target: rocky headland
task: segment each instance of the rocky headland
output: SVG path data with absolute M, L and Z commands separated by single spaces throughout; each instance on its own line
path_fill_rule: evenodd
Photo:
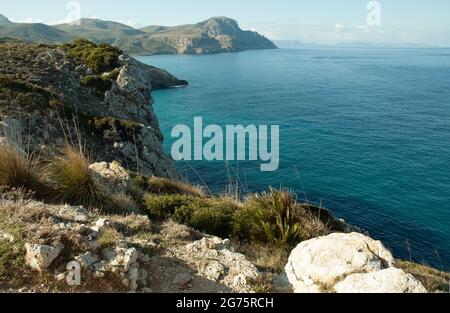
M 163 70 L 143 64 L 114 48 L 81 41 L 66 45 L 55 45 L 30 44 L 13 40 L 2 40 L 0 44 L 0 114 L 4 121 L 3 137 L 15 137 L 28 151 L 49 154 L 69 140 L 75 142 L 79 136 L 83 138 L 92 153 L 93 160 L 108 161 L 117 160 L 126 167 L 145 175 L 157 175 L 163 177 L 179 178 L 173 163 L 163 152 L 161 143 L 163 139 L 157 120 L 152 108 L 151 90 L 186 85 L 186 81 L 179 80 Z

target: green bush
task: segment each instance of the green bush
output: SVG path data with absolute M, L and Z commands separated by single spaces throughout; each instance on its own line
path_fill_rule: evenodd
M 88 67 L 92 69 L 94 73 L 99 74 L 111 71 L 118 67 L 119 67 L 119 57 L 123 52 L 119 49 L 106 44 L 96 44 L 89 41 L 80 39 L 71 44 L 63 45 L 68 50 L 69 56 L 75 58 L 79 63 L 84 64 Z
M 160 221 L 171 218 L 175 214 L 176 210 L 182 207 L 189 207 L 195 200 L 191 197 L 183 195 L 158 195 L 148 194 L 145 198 L 145 205 L 150 218 Z
M 8 232 L 13 235 L 15 239 L 13 243 L 8 240 L 0 240 L 0 281 L 5 281 L 13 277 L 16 270 L 21 269 L 25 266 L 25 249 L 21 234 L 21 230 L 16 226 L 12 227 L 8 227 Z M 0 223 L 1 228 L 9 225 L 1 225 Z
M 148 194 L 145 199 L 146 208 L 150 218 L 158 220 L 164 220 L 171 219 L 177 223 L 184 224 L 200 231 L 213 235 L 224 237 L 228 237 L 232 234 L 233 218 L 233 214 L 236 208 L 234 203 L 222 199 L 208 198 L 199 198 L 183 195 L 160 195 Z
M 112 130 L 116 132 L 121 132 L 125 135 L 134 135 L 138 133 L 141 129 L 141 125 L 133 121 L 123 120 L 117 118 L 111 117 L 95 117 L 89 121 L 89 124 L 97 130 L 102 131 L 110 131 Z
M 24 81 L 18 80 L 2 75 L 0 75 L 0 93 L 3 99 L 9 100 L 8 103 L 17 103 L 21 107 L 25 109 L 32 109 L 30 110 L 38 109 L 47 108 L 52 98 L 51 92 L 43 88 L 37 86 L 33 84 L 28 83 Z
M 112 81 L 106 78 L 94 75 L 88 75 L 90 76 L 83 77 L 81 80 L 81 84 L 85 87 L 90 88 L 94 90 L 97 97 L 104 98 L 105 92 L 111 90 L 112 86 Z
M 220 205 L 218 206 L 210 205 L 197 207 L 193 210 L 188 226 L 203 232 L 220 237 L 225 238 L 229 238 L 232 232 L 233 222 L 233 218 L 234 208 L 230 206 L 229 207 Z

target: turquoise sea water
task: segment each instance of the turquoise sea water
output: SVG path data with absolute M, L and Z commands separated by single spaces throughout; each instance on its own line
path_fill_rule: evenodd
M 227 183 L 227 173 L 232 166 L 239 175 L 241 185 L 252 191 L 264 191 L 269 186 L 291 188 L 310 201 L 331 209 L 339 217 L 368 231 L 372 236 L 385 242 L 397 257 L 423 262 L 445 269 L 450 269 L 450 49 L 331 49 L 309 50 L 274 50 L 199 56 L 162 56 L 140 57 L 140 61 L 167 69 L 178 77 L 190 81 L 190 87 L 154 92 L 155 108 L 166 138 L 165 146 L 168 153 L 174 140 L 170 138 L 171 128 L 177 124 L 186 124 L 192 127 L 194 116 L 202 116 L 205 124 L 233 125 L 238 124 L 279 124 L 281 129 L 280 146 L 280 169 L 273 173 L 260 173 L 260 162 L 233 163 L 227 167 L 224 162 L 204 162 L 178 163 L 179 167 L 192 181 L 201 182 L 199 175 L 213 191 L 222 191 Z

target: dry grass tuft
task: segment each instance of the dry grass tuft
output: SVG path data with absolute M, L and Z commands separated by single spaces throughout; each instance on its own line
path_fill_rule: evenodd
M 183 225 L 177 223 L 172 220 L 167 220 L 162 226 L 162 232 L 165 236 L 166 239 L 173 241 L 193 241 L 201 239 L 202 237 L 201 233 L 198 232 L 187 226 Z
M 0 145 L 0 186 L 6 186 L 18 190 L 23 190 L 32 191 L 39 195 L 45 194 L 44 185 L 42 182 L 42 172 L 38 164 L 38 160 L 32 157 L 25 156 L 19 152 L 13 147 L 9 145 Z
M 425 265 L 404 261 L 397 261 L 396 264 L 397 267 L 412 275 L 423 284 L 426 289 L 430 292 L 436 292 L 441 291 L 446 292 L 450 292 L 450 273 L 446 273 L 435 269 Z
M 100 233 L 97 239 L 97 243 L 99 244 L 101 248 L 106 248 L 115 246 L 119 242 L 123 239 L 123 235 L 114 228 L 112 227 L 104 227 L 100 232 Z
M 134 199 L 130 196 L 123 193 L 118 193 L 120 194 L 113 194 L 109 197 L 111 197 L 111 206 L 113 209 L 114 213 L 123 213 L 127 214 L 134 213 L 139 213 L 139 207 Z
M 236 243 L 237 251 L 247 256 L 251 262 L 257 266 L 260 269 L 264 271 L 278 274 L 282 272 L 287 263 L 290 253 L 286 250 L 275 246 L 258 244 L 247 244 L 249 243 L 242 244 Z
M 115 216 L 111 216 L 111 226 L 123 234 L 128 236 L 132 236 L 137 234 L 151 232 L 152 225 L 149 219 L 145 216 L 132 214 L 125 216 L 121 216 L 117 215 Z
M 203 188 L 199 186 L 194 186 L 186 183 L 165 178 L 155 177 L 150 177 L 147 182 L 147 191 L 151 193 L 158 194 L 169 194 L 174 195 L 172 194 L 184 195 L 202 198 L 206 196 Z
M 103 208 L 107 207 L 109 200 L 103 187 L 98 184 L 89 168 L 90 158 L 86 156 L 82 148 L 77 148 L 70 145 L 66 145 L 63 151 L 62 155 L 54 158 L 47 167 L 47 177 L 54 188 L 58 191 L 54 200 L 60 202 L 65 202 L 74 205 L 82 205 L 89 208 Z

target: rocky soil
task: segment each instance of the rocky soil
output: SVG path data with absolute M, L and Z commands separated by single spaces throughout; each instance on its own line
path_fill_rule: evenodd
M 50 205 L 32 200 L 12 199 L 11 195 L 0 195 L 0 252 L 0 292 L 122 292 L 161 293 L 225 293 L 232 292 L 245 293 L 262 291 L 308 293 L 427 293 L 426 289 L 422 283 L 410 274 L 396 267 L 397 261 L 382 243 L 349 228 L 347 233 L 336 233 L 302 242 L 291 252 L 283 273 L 271 282 L 267 282 L 267 272 L 250 261 L 248 257 L 235 251 L 235 244 L 229 240 L 207 235 L 171 221 L 153 222 L 145 215 L 136 214 L 120 215 L 105 215 L 80 206 Z M 109 163 L 104 162 L 90 165 L 90 170 L 94 172 L 98 181 L 103 183 L 108 192 L 122 192 L 132 179 L 117 162 Z M 80 276 L 74 276 L 78 269 Z
M 60 206 L 51 206 L 35 202 L 18 202 L 2 201 L 0 205 L 2 209 L 20 206 L 24 210 L 48 216 L 46 220 L 36 220 L 34 224 L 26 226 L 33 228 L 36 233 L 26 238 L 22 251 L 25 259 L 20 277 L 0 282 L 0 288 L 5 292 L 29 291 L 34 292 L 57 292 L 61 291 L 78 292 L 84 291 L 97 292 L 141 292 L 145 293 L 162 292 L 176 293 L 181 292 L 252 292 L 252 282 L 258 279 L 260 271 L 242 255 L 234 252 L 229 241 L 197 233 L 185 226 L 173 224 L 165 225 L 153 225 L 146 216 L 132 215 L 127 217 L 119 216 L 101 216 L 90 213 L 82 207 Z M 68 285 L 71 280 L 75 282 L 72 269 L 74 260 L 81 267 L 80 285 Z M 14 235 L 4 232 L 0 241 L 6 240 L 12 244 L 18 240 Z M 52 232 L 51 239 L 43 238 L 41 234 Z M 177 237 L 172 233 L 174 226 L 180 232 Z M 39 277 L 47 277 L 45 283 L 36 278 Z

